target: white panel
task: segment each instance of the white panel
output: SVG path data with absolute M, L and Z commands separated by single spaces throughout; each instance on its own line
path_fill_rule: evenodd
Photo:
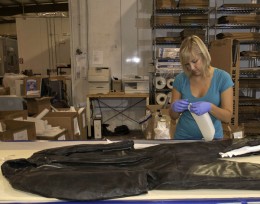
M 130 0 L 128 1 L 121 1 L 121 7 L 122 43 L 122 72 L 127 75 L 131 74 L 140 75 L 147 75 L 151 68 L 150 65 L 152 58 L 152 41 L 150 23 L 150 19 L 152 11 L 152 5 L 153 1 L 149 0 Z M 136 57 L 140 59 L 138 63 L 132 59 Z
M 111 67 L 111 76 L 116 76 L 121 75 L 121 46 L 120 23 L 120 0 L 109 0 L 109 4 L 107 0 L 89 0 L 89 16 L 88 23 L 89 33 L 88 37 L 89 53 L 90 66 L 95 67 L 101 66 L 106 67 Z M 99 54 L 101 59 L 97 60 L 103 64 L 94 64 L 95 60 L 93 58 L 93 54 L 97 52 L 101 53 Z
M 121 1 L 121 22 L 122 44 L 122 74 L 125 75 L 137 75 L 138 61 L 137 63 L 133 58 L 140 59 L 137 42 L 138 36 L 138 31 L 136 27 L 137 9 L 137 4 L 136 0 L 128 0 L 126 1 Z
M 111 68 L 111 75 L 122 79 L 122 75 L 128 74 L 145 75 L 148 73 L 152 56 L 151 52 L 152 44 L 151 38 L 150 19 L 152 8 L 152 1 L 148 0 L 143 1 L 137 0 L 110 0 L 108 5 L 107 0 L 89 0 L 89 17 L 88 21 L 89 33 L 88 37 L 90 66 L 107 66 Z M 103 58 L 100 61 L 104 63 L 100 64 L 94 64 L 93 57 L 93 52 L 98 52 L 103 54 Z M 139 63 L 131 62 L 132 57 L 139 57 L 141 61 Z M 126 62 L 127 58 L 130 62 Z
M 154 1 L 148 0 L 137 0 L 137 13 L 136 26 L 138 30 L 138 37 L 137 42 L 138 48 L 138 52 L 141 60 L 138 67 L 138 75 L 148 75 L 148 71 L 149 72 L 154 70 L 154 68 L 151 64 L 152 58 L 152 51 L 151 53 L 152 47 L 152 34 L 150 24 L 150 20 L 152 12 L 153 2 Z
M 55 23 L 55 39 L 56 51 L 55 49 L 56 54 L 57 64 L 66 64 L 64 65 L 70 64 L 70 34 L 69 27 L 68 18 L 57 18 L 53 19 Z

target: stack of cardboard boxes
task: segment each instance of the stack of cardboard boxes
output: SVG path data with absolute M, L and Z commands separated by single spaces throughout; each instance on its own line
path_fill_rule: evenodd
M 36 140 L 36 130 L 35 125 L 33 122 L 21 121 L 17 120 L 20 119 L 26 119 L 27 117 L 27 111 L 25 110 L 20 110 L 22 111 L 16 110 L 18 111 L 0 111 L 0 130 L 1 128 L 0 135 L 0 140 L 3 141 L 25 140 Z
M 87 140 L 86 129 L 86 108 L 79 108 L 69 112 L 68 109 L 58 110 L 51 105 L 51 101 L 52 97 L 45 96 L 46 88 L 46 84 L 44 85 L 46 77 L 36 76 L 27 77 L 25 76 L 19 79 L 19 84 L 17 88 L 21 100 L 25 99 L 26 101 L 25 106 L 22 105 L 18 107 L 9 107 L 5 106 L 0 110 L 9 110 L 7 111 L 0 111 L 0 140 L 8 141 L 19 140 Z M 9 86 L 4 88 L 0 89 L 0 95 L 6 95 L 10 94 L 10 90 Z M 13 99 L 10 95 L 10 103 L 13 104 Z M 61 80 L 64 78 L 57 78 L 57 80 Z M 51 80 L 55 80 L 52 76 Z
M 34 117 L 28 117 L 28 110 L 14 111 L 0 111 L 0 140 L 3 141 L 26 140 L 87 140 L 86 129 L 86 108 L 79 108 L 74 112 L 63 111 L 51 112 L 47 109 L 47 113 L 43 117 L 38 119 L 38 114 Z M 46 125 L 47 129 L 43 131 Z
M 86 132 L 87 132 L 86 127 L 86 109 L 84 108 L 73 108 L 73 110 L 69 108 L 65 109 L 61 109 L 54 109 L 57 111 L 47 113 L 43 118 L 43 120 L 47 120 L 50 125 L 55 126 L 59 126 L 68 130 L 68 136 L 65 140 L 85 140 L 87 139 Z

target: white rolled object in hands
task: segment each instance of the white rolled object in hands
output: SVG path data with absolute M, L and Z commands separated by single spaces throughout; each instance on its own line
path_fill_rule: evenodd
M 190 112 L 197 124 L 202 134 L 205 141 L 209 141 L 213 140 L 215 132 L 215 129 L 210 116 L 208 112 L 204 114 L 199 116 L 194 113 Z M 188 108 L 189 110 L 190 108 L 191 103 Z

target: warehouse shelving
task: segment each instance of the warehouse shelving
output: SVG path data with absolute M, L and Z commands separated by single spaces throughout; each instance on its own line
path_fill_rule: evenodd
M 218 18 L 222 16 L 231 16 L 238 15 L 245 16 L 258 15 L 260 12 L 260 5 L 252 1 L 254 3 L 247 3 L 245 2 L 228 4 L 227 1 L 219 1 L 215 0 L 210 3 L 216 5 L 210 5 L 206 8 L 156 8 L 156 1 L 154 0 L 154 6 L 151 21 L 153 45 L 153 63 L 156 67 L 157 63 L 156 50 L 159 47 L 179 47 L 181 43 L 181 38 L 176 38 L 174 34 L 178 33 L 181 29 L 194 28 L 198 28 L 205 31 L 205 43 L 210 47 L 211 42 L 217 39 L 217 35 L 222 32 L 238 32 L 259 33 L 260 24 L 259 20 L 255 22 L 243 23 L 242 21 L 225 23 L 218 23 Z M 259 56 L 255 57 L 238 56 L 239 63 L 234 66 L 230 65 L 230 70 L 227 70 L 231 75 L 235 83 L 234 90 L 234 113 L 232 121 L 232 124 L 237 126 L 243 124 L 245 128 L 245 133 L 251 134 L 260 133 L 260 129 L 249 125 L 255 122 L 259 123 L 260 117 L 259 119 L 260 93 L 260 88 L 259 84 L 260 76 L 260 63 L 259 65 L 260 58 Z M 156 20 L 155 16 L 159 15 L 168 16 L 174 16 L 189 15 L 187 14 L 198 15 L 208 15 L 208 23 L 194 23 L 188 24 L 184 23 L 172 24 L 156 24 Z M 260 51 L 260 38 L 254 39 L 239 39 L 240 51 Z M 252 114 L 248 113 L 249 114 L 244 113 L 246 109 L 251 110 Z M 157 90 L 153 86 L 152 90 L 152 94 L 155 94 Z M 160 37 L 165 37 L 165 41 L 157 40 Z M 154 77 L 159 74 L 155 71 Z M 165 36 L 161 33 L 166 32 Z M 162 90 L 167 92 L 169 90 Z M 223 68 L 220 65 L 219 68 Z
M 256 125 L 260 120 L 260 110 L 259 112 L 260 104 L 260 66 L 259 62 L 260 56 L 242 56 L 241 53 L 245 51 L 260 51 L 260 35 L 255 39 L 243 39 L 243 37 L 239 39 L 240 43 L 240 64 L 239 69 L 236 74 L 237 74 L 236 78 L 238 79 L 238 89 L 239 95 L 238 100 L 238 117 L 236 120 L 238 125 L 244 126 L 245 130 L 245 134 L 252 135 L 260 133 L 260 129 Z M 234 16 L 238 14 L 238 18 L 240 16 L 254 17 L 259 18 L 260 6 L 259 4 L 238 4 L 240 3 L 232 4 L 223 4 L 219 6 L 217 5 L 217 1 L 215 1 L 215 24 L 210 28 L 215 30 L 216 39 L 218 35 L 218 30 L 222 29 L 222 32 L 231 30 L 235 33 L 237 32 L 244 33 L 259 33 L 260 24 L 258 21 L 254 22 L 247 22 L 243 23 L 243 21 L 226 23 L 218 23 L 218 17 L 225 16 Z
M 179 59 L 158 59 L 156 52 L 158 48 L 179 48 L 182 39 L 180 35 L 180 31 L 187 29 L 195 29 L 204 30 L 206 34 L 203 40 L 204 42 L 208 42 L 207 34 L 209 26 L 208 17 L 210 9 L 208 7 L 204 8 L 197 7 L 183 8 L 179 7 L 169 8 L 156 8 L 156 0 L 154 0 L 153 5 L 153 13 L 151 19 L 152 34 L 153 44 L 153 62 L 155 69 L 155 71 L 152 77 L 153 79 L 151 97 L 153 103 L 156 103 L 156 96 L 162 93 L 169 96 L 172 89 L 166 86 L 162 89 L 157 89 L 155 86 L 155 81 L 156 77 L 161 76 L 165 77 L 166 80 L 170 79 L 174 79 L 175 76 L 182 71 L 179 65 L 173 67 L 164 69 L 159 66 L 160 61 L 169 62 L 174 61 L 175 63 Z M 184 17 L 188 15 L 197 16 L 203 15 L 207 15 L 207 22 L 196 22 L 183 23 L 184 20 L 180 18 Z M 171 16 L 179 19 L 178 23 L 158 23 L 155 19 L 159 16 Z M 158 40 L 162 38 L 164 40 Z

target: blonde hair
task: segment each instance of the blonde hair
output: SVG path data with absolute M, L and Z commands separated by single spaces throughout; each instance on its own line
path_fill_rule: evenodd
M 203 69 L 202 71 L 204 76 L 208 76 L 209 74 L 209 70 L 211 61 L 211 57 L 208 51 L 208 49 L 204 43 L 198 36 L 194 35 L 187 37 L 183 40 L 183 41 L 180 47 L 180 61 L 184 71 L 189 77 L 191 73 L 187 69 L 185 65 L 191 61 L 191 59 L 198 55 L 201 56 L 202 60 L 204 64 Z

